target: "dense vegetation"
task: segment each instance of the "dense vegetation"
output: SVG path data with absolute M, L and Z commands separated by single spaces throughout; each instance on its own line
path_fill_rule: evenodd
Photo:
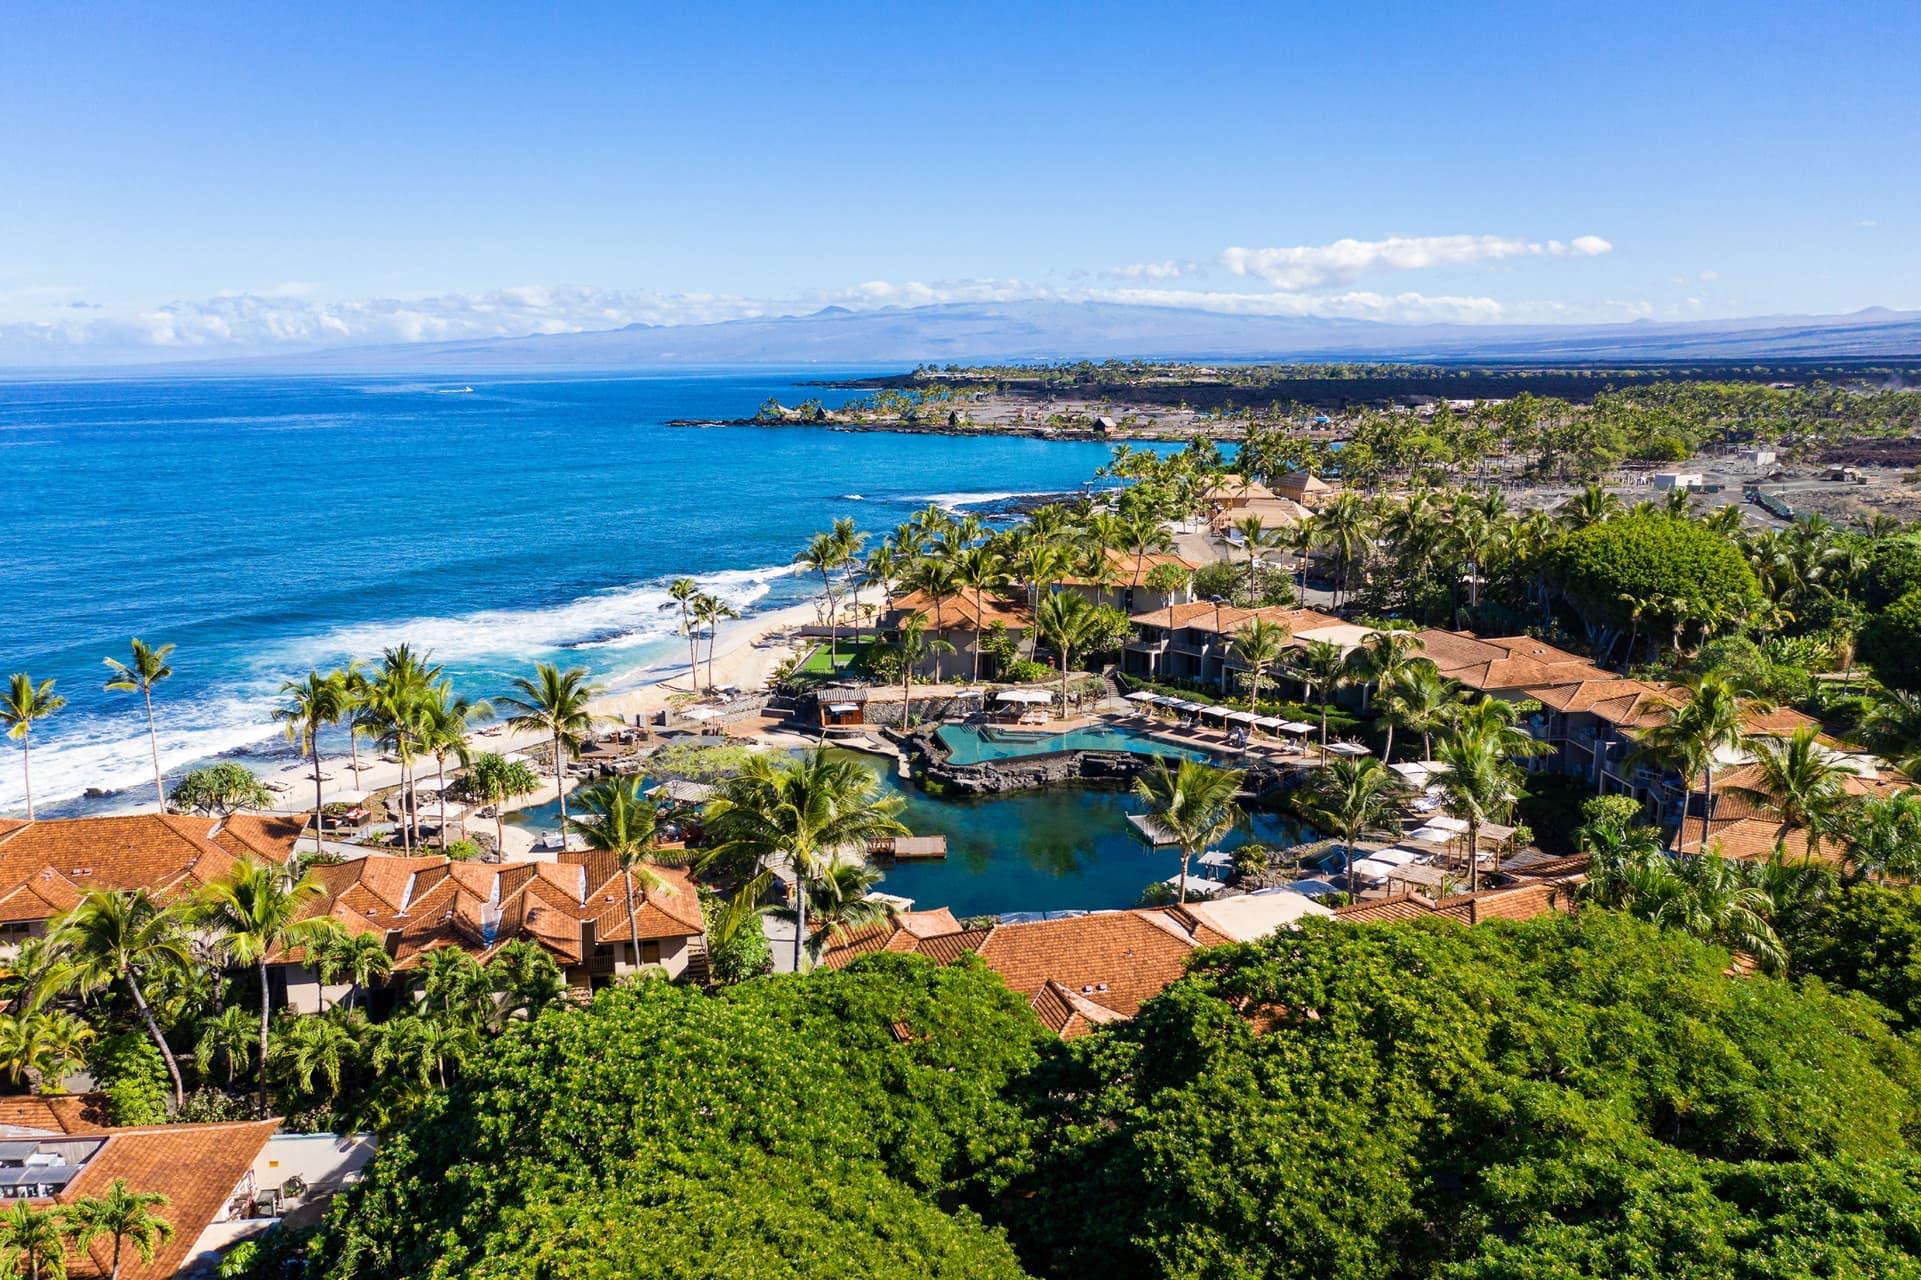
M 343 1200 L 305 1254 L 329 1280 L 414 1276 L 804 1275 L 1378 1277 L 1893 1276 L 1921 1267 L 1921 1058 L 1879 1005 L 1816 981 L 1727 977 L 1728 952 L 1607 910 L 1514 925 L 1361 927 L 1314 922 L 1302 933 L 1213 952 L 1134 1020 L 1061 1046 L 984 970 L 886 955 L 835 973 L 757 980 L 711 999 L 658 982 L 611 989 L 586 1010 L 556 1009 L 515 1028 L 406 1134 L 383 1149 L 372 1180 Z

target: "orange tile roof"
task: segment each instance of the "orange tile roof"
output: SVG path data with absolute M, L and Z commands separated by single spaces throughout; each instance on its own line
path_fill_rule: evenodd
M 0 1098 L 0 1126 L 76 1135 L 90 1135 L 104 1132 L 105 1116 L 102 1094 L 40 1096 L 32 1095 Z
M 284 861 L 290 843 L 282 819 L 249 816 L 234 828 L 205 816 L 147 814 L 49 820 L 11 825 L 0 834 L 0 918 L 17 921 L 47 918 L 74 905 L 88 891 L 145 889 L 164 899 L 189 891 L 229 874 L 239 857 L 254 856 Z
M 1170 630 L 1186 628 L 1209 632 L 1234 633 L 1257 616 L 1272 624 L 1286 626 L 1291 633 L 1342 624 L 1341 619 L 1315 610 L 1274 606 L 1251 609 L 1232 606 L 1221 606 L 1216 617 L 1216 605 L 1203 601 L 1174 605 L 1132 616 L 1131 621 L 1137 625 L 1157 627 Z
M 277 864 L 284 864 L 292 854 L 297 840 L 310 824 L 310 815 L 293 816 L 276 814 L 235 814 L 226 819 L 214 835 L 214 841 L 236 856 L 249 856 Z
M 919 590 L 895 598 L 887 616 L 902 621 L 918 612 L 926 614 L 930 629 L 937 620 L 943 630 L 979 630 L 1000 621 L 1012 630 L 1030 625 L 1031 620 L 1024 606 L 1009 597 L 984 592 L 978 609 L 971 589 L 941 599 L 938 609 L 932 596 Z
M 57 1199 L 65 1205 L 84 1197 L 103 1195 L 115 1178 L 124 1178 L 134 1191 L 164 1193 L 170 1201 L 160 1212 L 174 1228 L 173 1238 L 145 1265 L 132 1250 L 123 1250 L 121 1280 L 167 1280 L 187 1261 L 201 1233 L 222 1211 L 248 1174 L 279 1121 L 169 1126 L 108 1130 L 106 1143 Z M 68 1271 L 71 1280 L 103 1280 L 110 1272 L 112 1241 L 97 1240 L 87 1256 L 71 1253 Z
M 1134 585 L 1137 572 L 1142 581 L 1158 566 L 1171 564 L 1192 572 L 1200 566 L 1176 554 L 1150 552 L 1138 558 L 1132 553 L 1118 548 L 1108 548 L 1105 557 L 1115 573 L 1109 585 L 1122 587 Z M 1070 576 L 1060 580 L 1065 584 L 1092 585 L 1091 579 L 1083 576 Z
M 1766 861 L 1779 846 L 1789 858 L 1805 857 L 1809 851 L 1806 830 L 1763 816 L 1748 814 L 1732 818 L 1720 817 L 1710 819 L 1706 847 L 1711 851 L 1717 849 L 1724 858 L 1746 861 Z M 1700 819 L 1698 813 L 1680 824 L 1674 847 L 1679 854 L 1700 853 L 1703 847 Z M 1830 863 L 1839 859 L 1833 841 L 1823 845 L 1818 857 Z
M 1351 923 L 1364 924 L 1402 923 L 1421 919 L 1436 918 L 1469 925 L 1495 919 L 1525 920 L 1553 911 L 1570 911 L 1573 905 L 1567 888 L 1585 877 L 1581 873 L 1451 896 L 1435 901 L 1416 895 L 1350 904 L 1334 910 L 1335 918 Z
M 1430 627 L 1418 633 L 1424 644 L 1419 655 L 1431 661 L 1444 676 L 1481 691 L 1520 689 L 1535 685 L 1551 686 L 1611 678 L 1609 674 L 1581 657 L 1528 636 L 1484 637 Z

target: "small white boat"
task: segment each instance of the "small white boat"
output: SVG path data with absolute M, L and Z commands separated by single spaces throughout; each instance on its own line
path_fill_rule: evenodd
M 847 501 L 860 501 L 864 500 L 863 496 L 857 493 L 841 495 L 840 500 Z

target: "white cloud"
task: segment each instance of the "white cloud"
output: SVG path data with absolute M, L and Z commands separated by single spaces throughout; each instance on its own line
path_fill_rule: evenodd
M 1862 219 L 1857 221 L 1856 226 L 1864 228 L 1875 228 L 1879 226 L 1878 220 L 1874 219 Z
M 1234 275 L 1254 275 L 1283 290 L 1312 290 L 1346 285 L 1368 275 L 1533 256 L 1597 256 L 1611 251 L 1613 245 L 1598 236 L 1582 235 L 1566 243 L 1557 240 L 1541 241 L 1490 235 L 1451 235 L 1419 237 L 1397 236 L 1369 242 L 1348 238 L 1324 245 L 1258 249 L 1230 247 L 1221 254 L 1220 261 Z
M 1170 280 L 1197 273 L 1200 269 L 1199 264 L 1169 259 L 1161 262 L 1131 264 L 1107 268 L 1104 274 L 1114 279 L 1159 281 Z

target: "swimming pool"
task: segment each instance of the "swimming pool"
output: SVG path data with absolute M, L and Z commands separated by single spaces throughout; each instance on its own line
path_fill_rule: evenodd
M 955 765 L 979 764 L 988 761 L 1080 750 L 1121 751 L 1205 762 L 1216 760 L 1216 756 L 1207 750 L 1160 742 L 1136 730 L 1107 725 L 1096 725 L 1060 733 L 1040 733 L 987 726 L 965 725 L 942 725 L 936 733 Z

